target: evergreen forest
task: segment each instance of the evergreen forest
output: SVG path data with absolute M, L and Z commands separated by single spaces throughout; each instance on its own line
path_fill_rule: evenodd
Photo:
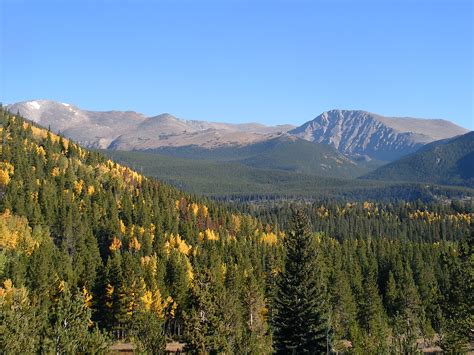
M 415 353 L 425 348 L 438 347 L 449 353 L 468 352 L 474 326 L 474 206 L 472 200 L 351 200 L 347 198 L 311 200 L 305 199 L 228 202 L 185 193 L 172 186 L 112 161 L 100 152 L 86 150 L 75 143 L 0 108 L 1 143 L 0 176 L 0 353 L 107 353 L 111 345 L 118 342 L 130 343 L 140 352 L 163 354 L 168 343 L 179 342 L 187 353 L 206 354 L 294 354 L 344 353 L 367 354 Z

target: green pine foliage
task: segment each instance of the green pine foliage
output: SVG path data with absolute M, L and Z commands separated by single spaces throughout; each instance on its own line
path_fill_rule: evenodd
M 307 217 L 299 210 L 295 215 L 293 227 L 284 240 L 286 254 L 284 264 L 284 269 L 281 273 L 278 282 L 278 288 L 275 300 L 274 332 L 275 348 L 276 352 L 284 354 L 289 353 L 297 354 L 304 353 L 323 353 L 329 348 L 328 339 L 327 304 L 322 273 L 322 266 L 318 262 L 318 254 L 313 236 L 309 229 Z
M 473 303 L 472 254 L 473 205 L 469 202 L 428 203 L 420 201 L 345 203 L 330 201 L 298 204 L 310 221 L 301 216 L 291 225 L 294 205 L 273 202 L 232 205 L 186 194 L 168 185 L 120 165 L 5 111 L 0 109 L 1 136 L 0 167 L 0 350 L 7 353 L 62 352 L 84 353 L 105 351 L 111 341 L 133 341 L 141 352 L 160 353 L 169 340 L 184 342 L 191 352 L 264 354 L 287 349 L 301 349 L 309 352 L 332 351 L 360 353 L 413 352 L 421 341 L 432 345 L 438 336 L 443 349 L 460 352 L 466 347 L 473 324 L 470 307 Z

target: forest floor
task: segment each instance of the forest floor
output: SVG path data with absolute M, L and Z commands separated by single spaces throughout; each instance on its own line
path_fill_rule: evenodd
M 135 353 L 135 346 L 131 343 L 118 343 L 110 346 L 110 354 L 124 354 L 128 353 L 131 354 Z M 166 344 L 166 353 L 181 353 L 183 350 L 185 344 L 177 342 L 171 342 Z M 420 349 L 423 354 L 438 354 L 442 353 L 442 349 L 438 346 L 432 346 L 428 347 L 423 347 Z
M 111 354 L 125 354 L 127 353 L 131 354 L 135 353 L 135 346 L 131 343 L 116 343 L 109 348 Z M 182 352 L 185 344 L 183 343 L 175 342 L 171 342 L 166 344 L 166 353 L 175 353 Z

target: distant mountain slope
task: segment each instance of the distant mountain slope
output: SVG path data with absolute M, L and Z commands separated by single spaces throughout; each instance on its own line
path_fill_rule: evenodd
M 163 114 L 158 116 L 148 118 L 133 129 L 115 139 L 108 148 L 115 150 L 145 150 L 163 147 L 198 146 L 209 149 L 223 147 L 241 146 L 274 138 L 282 135 L 293 127 L 288 125 L 284 126 L 269 127 L 257 124 L 231 124 L 200 121 L 194 121 L 182 120 L 168 114 Z
M 451 139 L 434 142 L 424 147 L 418 152 L 410 155 L 381 167 L 365 176 L 367 179 L 427 182 L 440 184 L 461 185 L 470 187 L 474 187 L 474 131 Z
M 417 183 L 403 183 L 388 181 L 373 181 L 358 179 L 343 179 L 318 176 L 290 171 L 284 171 L 272 169 L 256 168 L 236 162 L 230 162 L 186 159 L 161 155 L 154 152 L 122 151 L 104 150 L 103 153 L 115 161 L 128 166 L 146 175 L 158 178 L 188 192 L 231 200 L 248 199 L 282 198 L 287 199 L 298 197 L 323 199 L 360 200 L 373 200 L 395 201 L 401 199 L 431 201 L 442 198 L 461 198 L 474 196 L 474 190 L 460 187 L 442 187 L 434 185 L 428 186 Z
M 197 146 L 169 147 L 163 147 L 152 150 L 158 154 L 181 158 L 207 160 L 223 162 L 235 162 L 255 168 L 285 171 L 328 177 L 351 178 L 362 175 L 375 168 L 368 166 L 365 161 L 355 162 L 346 157 L 334 148 L 324 144 L 312 143 L 293 136 L 286 135 L 260 142 L 243 146 L 208 149 Z
M 13 113 L 18 112 L 25 117 L 45 127 L 50 127 L 53 132 L 59 132 L 87 147 L 127 150 L 143 150 L 166 146 L 173 146 L 196 145 L 209 148 L 250 144 L 276 137 L 295 127 L 290 125 L 286 125 L 271 127 L 255 123 L 233 124 L 179 119 L 169 114 L 163 114 L 151 117 L 131 111 L 116 111 L 100 112 L 83 110 L 73 105 L 46 100 L 33 100 L 8 105 L 7 109 Z
M 289 133 L 309 141 L 323 143 L 333 146 L 341 152 L 353 157 L 362 156 L 367 156 L 373 159 L 391 161 L 415 151 L 423 145 L 436 140 L 447 138 L 466 133 L 465 129 L 445 120 L 433 120 L 409 118 L 390 118 L 363 111 L 341 110 L 331 110 L 320 115 L 313 120 L 308 122 L 297 128 L 293 129 Z
M 258 153 L 252 156 L 239 160 L 243 164 L 258 168 L 275 169 L 315 175 L 346 178 L 355 177 L 367 171 L 363 166 L 358 164 L 347 158 L 332 147 L 322 144 L 311 143 L 301 139 L 293 137 L 280 137 L 265 142 L 257 143 L 254 145 Z
M 118 111 L 100 112 L 83 110 L 73 105 L 46 100 L 35 100 L 22 102 L 7 106 L 8 110 L 13 113 L 19 113 L 30 120 L 45 127 L 49 127 L 54 132 L 60 132 L 65 136 L 73 139 L 85 147 L 103 148 L 107 147 L 115 137 L 129 130 L 146 119 L 144 115 L 131 111 Z

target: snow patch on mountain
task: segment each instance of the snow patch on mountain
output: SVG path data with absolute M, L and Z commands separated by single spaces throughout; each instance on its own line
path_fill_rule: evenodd
M 32 101 L 28 102 L 28 105 L 34 109 L 39 110 L 41 108 L 41 104 L 37 101 Z

